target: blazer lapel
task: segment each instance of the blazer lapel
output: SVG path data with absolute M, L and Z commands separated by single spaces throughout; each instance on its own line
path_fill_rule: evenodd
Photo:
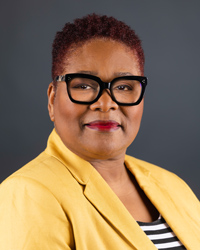
M 154 206 L 156 207 L 159 212 L 164 218 L 175 234 L 185 247 L 189 250 L 198 249 L 200 245 L 200 206 L 199 202 L 191 191 L 182 180 L 180 180 L 177 176 L 175 181 L 171 181 L 173 177 L 171 173 L 167 182 L 163 183 L 160 181 L 158 176 L 155 177 L 153 173 L 148 169 L 140 165 L 136 161 L 134 164 L 126 163 L 129 169 L 134 175 L 138 183 Z M 181 185 L 185 188 L 181 189 Z M 178 188 L 174 188 L 175 185 Z
M 87 198 L 96 208 L 102 215 L 105 219 L 109 221 L 122 236 L 125 237 L 134 248 L 132 249 L 143 249 L 154 250 L 156 249 L 153 243 L 148 239 L 146 235 L 142 230 L 116 195 L 96 170 L 92 172 L 88 182 L 85 187 L 84 194 Z
M 186 248 L 187 249 L 197 249 L 200 245 L 200 228 L 199 230 L 200 224 L 200 213 L 196 214 L 191 210 L 193 204 L 195 207 L 195 204 L 192 200 L 192 204 L 188 199 L 188 203 L 185 207 L 181 200 L 185 199 L 184 194 L 179 196 L 179 197 L 168 194 L 167 187 L 158 186 L 153 180 L 152 183 L 147 189 L 147 185 L 144 189 L 144 191 L 151 201 L 161 214 L 164 218 L 175 234 Z M 197 227 L 197 223 L 199 223 L 198 225 Z

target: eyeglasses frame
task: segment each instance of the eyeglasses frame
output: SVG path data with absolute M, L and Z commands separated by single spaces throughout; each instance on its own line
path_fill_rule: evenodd
M 115 78 L 112 81 L 108 82 L 104 82 L 98 77 L 93 75 L 80 73 L 69 73 L 71 74 L 67 74 L 58 76 L 55 77 L 55 81 L 58 82 L 65 81 L 67 88 L 68 95 L 71 101 L 75 103 L 80 104 L 90 105 L 96 102 L 101 96 L 104 90 L 107 89 L 110 91 L 110 95 L 111 99 L 115 102 L 120 106 L 133 106 L 137 105 L 142 101 L 147 83 L 147 78 L 143 76 L 132 76 L 134 75 L 127 76 L 123 76 Z M 78 77 L 83 78 L 87 78 L 95 81 L 99 84 L 100 88 L 99 92 L 97 96 L 93 101 L 89 102 L 78 101 L 73 99 L 71 95 L 69 90 L 69 86 L 68 82 L 73 79 Z M 112 85 L 117 81 L 121 79 L 134 80 L 140 81 L 142 88 L 141 94 L 137 102 L 133 103 L 121 103 L 116 100 L 115 97 L 112 92 Z

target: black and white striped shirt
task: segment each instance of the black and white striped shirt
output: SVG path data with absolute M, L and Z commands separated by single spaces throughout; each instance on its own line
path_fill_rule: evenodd
M 173 232 L 172 230 L 162 217 L 160 215 L 159 219 L 153 222 L 149 223 L 142 222 L 138 222 L 138 223 L 141 228 L 146 234 L 149 238 L 154 244 L 157 248 L 159 250 L 168 250 L 166 249 L 173 250 L 182 250 L 186 249 L 179 240 Z

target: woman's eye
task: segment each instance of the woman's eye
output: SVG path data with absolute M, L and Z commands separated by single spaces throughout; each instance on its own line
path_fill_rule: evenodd
M 124 91 L 128 90 L 132 90 L 132 88 L 128 85 L 118 85 L 120 86 L 116 86 L 117 91 L 118 90 L 122 90 Z
M 75 85 L 73 88 L 86 90 L 88 89 L 92 89 L 90 88 L 92 87 L 86 84 L 77 84 L 79 85 Z

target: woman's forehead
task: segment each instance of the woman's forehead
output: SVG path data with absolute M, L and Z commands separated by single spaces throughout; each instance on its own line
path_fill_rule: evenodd
M 131 74 L 141 75 L 138 58 L 134 50 L 132 50 L 125 45 L 119 42 L 111 40 L 106 39 L 94 39 L 87 42 L 76 48 L 73 48 L 70 53 L 66 56 L 65 61 L 65 65 L 63 74 L 87 71 L 91 71 L 97 73 L 94 75 L 98 75 L 99 71 L 103 71 L 123 72 L 128 72 Z

